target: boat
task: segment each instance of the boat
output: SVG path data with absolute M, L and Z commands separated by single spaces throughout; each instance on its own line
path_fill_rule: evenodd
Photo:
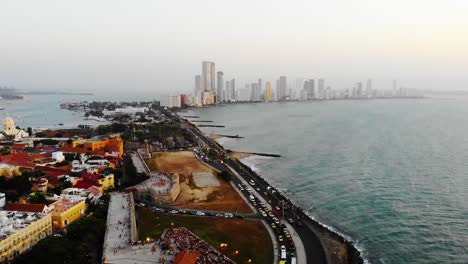
M 20 95 L 10 94 L 2 94 L 0 95 L 2 99 L 7 100 L 19 100 L 24 99 L 24 97 Z

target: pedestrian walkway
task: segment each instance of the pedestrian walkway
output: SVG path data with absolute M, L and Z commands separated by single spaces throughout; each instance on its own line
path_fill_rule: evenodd
M 152 241 L 141 241 L 132 245 L 131 240 L 131 221 L 132 223 L 131 215 L 133 202 L 131 194 L 114 192 L 111 196 L 108 211 L 106 232 L 104 240 L 103 253 L 103 263 L 129 264 L 140 263 L 168 263 L 173 257 L 172 255 L 168 255 L 157 245 Z

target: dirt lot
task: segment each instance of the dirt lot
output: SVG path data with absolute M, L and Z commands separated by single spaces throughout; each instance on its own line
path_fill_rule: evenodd
M 143 241 L 146 237 L 159 238 L 163 230 L 170 227 L 185 227 L 218 250 L 221 243 L 228 243 L 228 248 L 223 253 L 238 263 L 248 263 L 249 258 L 254 263 L 260 263 L 271 264 L 273 261 L 273 252 L 271 239 L 268 232 L 260 221 L 256 220 L 220 219 L 190 216 L 170 215 L 157 212 L 153 212 L 149 209 L 136 207 L 136 209 L 139 237 Z
M 252 211 L 238 193 L 229 183 L 219 179 L 220 186 L 200 188 L 195 185 L 192 175 L 193 172 L 210 172 L 216 176 L 217 172 L 210 167 L 199 161 L 191 151 L 181 151 L 179 152 L 163 152 L 153 153 L 153 158 L 147 162 L 151 170 L 169 173 L 178 173 L 180 178 L 180 184 L 181 192 L 179 196 L 172 205 L 180 208 L 197 209 L 232 212 L 247 213 L 252 213 Z

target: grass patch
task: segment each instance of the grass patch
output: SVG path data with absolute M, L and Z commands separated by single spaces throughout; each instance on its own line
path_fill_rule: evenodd
M 142 240 L 148 237 L 155 238 L 159 238 L 163 230 L 172 227 L 185 227 L 218 250 L 221 243 L 228 243 L 228 249 L 223 253 L 238 263 L 248 263 L 249 258 L 254 263 L 260 263 L 271 264 L 273 260 L 272 242 L 268 232 L 260 221 L 256 220 L 222 219 L 165 214 L 157 212 L 153 212 L 149 209 L 136 207 L 136 209 L 139 237 Z M 240 253 L 235 253 L 236 250 Z

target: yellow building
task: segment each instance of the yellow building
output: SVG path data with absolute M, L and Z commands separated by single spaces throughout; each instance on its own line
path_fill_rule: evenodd
M 269 102 L 273 101 L 273 90 L 271 86 L 271 84 L 272 83 L 268 82 L 266 84 L 265 101 Z
M 76 140 L 72 142 L 72 147 L 77 148 L 83 148 L 89 151 L 100 151 L 109 152 L 107 153 L 115 152 L 119 154 L 119 158 L 122 156 L 124 151 L 123 146 L 123 140 L 118 136 L 114 137 L 111 137 L 99 139 L 80 140 Z
M 29 249 L 39 241 L 52 233 L 52 222 L 50 214 L 46 214 L 30 212 L 4 211 L 0 211 L 0 263 L 9 263 L 14 258 Z
M 8 178 L 11 178 L 15 176 L 20 176 L 21 174 L 20 170 L 19 172 L 19 167 L 15 166 L 12 166 L 7 164 L 1 163 L 0 166 L 0 176 Z
M 84 214 L 86 207 L 85 201 L 83 200 L 72 201 L 67 199 L 59 199 L 59 200 L 50 205 L 51 211 L 50 213 L 52 217 L 52 226 L 55 228 L 64 228 L 64 227 L 78 219 Z
M 101 191 L 103 191 L 110 188 L 114 188 L 114 174 L 109 174 L 107 175 L 101 175 L 101 178 L 98 179 L 98 183 L 101 184 Z

